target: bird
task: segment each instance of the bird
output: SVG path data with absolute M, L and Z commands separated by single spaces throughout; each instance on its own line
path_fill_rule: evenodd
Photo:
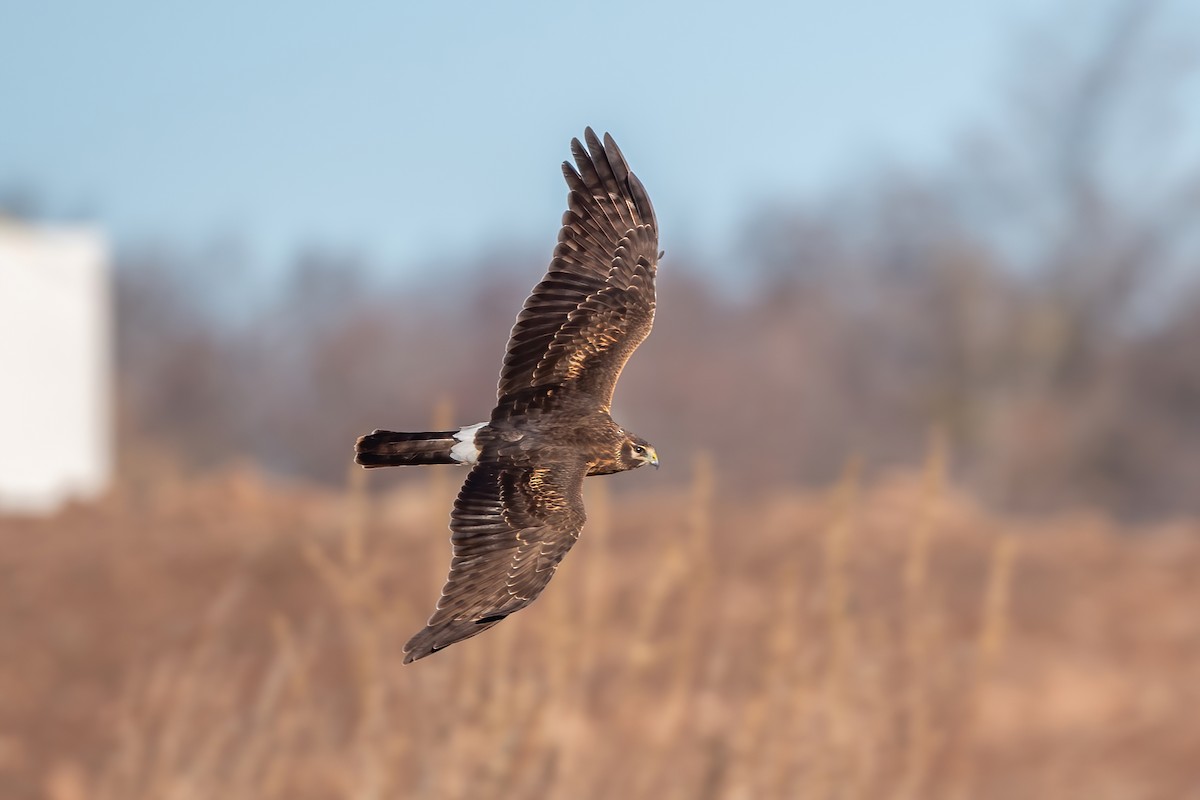
M 590 127 L 570 144 L 574 165 L 565 160 L 561 168 L 568 187 L 568 202 L 548 270 L 523 304 L 509 337 L 499 377 L 496 404 L 487 421 L 448 431 L 424 432 L 374 431 L 357 439 L 354 461 L 365 468 L 456 463 L 470 468 L 449 516 L 453 555 L 447 579 L 432 617 L 404 646 L 406 665 L 485 631 L 538 598 L 579 536 L 586 521 L 582 490 L 584 477 L 617 473 L 660 463 L 655 447 L 615 422 L 610 414 L 614 388 L 627 361 L 650 332 L 655 316 L 658 227 L 651 199 L 609 133 L 601 141 Z

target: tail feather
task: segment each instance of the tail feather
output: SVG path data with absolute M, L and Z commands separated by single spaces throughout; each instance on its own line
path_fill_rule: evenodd
M 408 465 L 453 464 L 462 463 L 451 455 L 451 450 L 458 441 L 454 438 L 457 431 L 423 432 L 397 432 L 378 430 L 359 438 L 356 443 L 356 463 L 367 468 Z

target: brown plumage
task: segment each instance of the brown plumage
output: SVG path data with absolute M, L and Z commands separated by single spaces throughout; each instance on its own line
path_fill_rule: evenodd
M 568 204 L 550 267 L 526 301 L 511 332 L 499 380 L 497 403 L 488 422 L 454 431 L 411 433 L 376 431 L 357 440 L 356 461 L 366 467 L 421 464 L 465 463 L 473 465 L 453 507 L 450 525 L 454 552 L 448 579 L 429 624 L 405 645 L 406 663 L 484 631 L 539 596 L 585 524 L 581 485 L 585 476 L 609 474 L 659 462 L 653 447 L 615 424 L 609 413 L 616 382 L 629 357 L 649 333 L 654 319 L 658 229 L 649 196 L 608 134 L 602 143 L 588 127 L 583 143 L 571 141 L 575 167 L 564 161 L 563 172 L 569 188 Z

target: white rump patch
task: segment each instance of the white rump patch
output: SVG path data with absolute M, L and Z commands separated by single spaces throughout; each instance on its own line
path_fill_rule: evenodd
M 481 451 L 475 440 L 478 431 L 488 423 L 479 423 L 461 428 L 454 436 L 458 443 L 451 448 L 450 454 L 452 458 L 458 462 L 471 465 L 476 463 Z

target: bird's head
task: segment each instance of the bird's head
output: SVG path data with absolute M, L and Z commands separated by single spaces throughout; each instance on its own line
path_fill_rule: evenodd
M 642 438 L 632 434 L 627 434 L 621 450 L 621 458 L 625 469 L 634 469 L 648 464 L 653 466 L 657 469 L 659 465 L 659 460 L 655 448 Z

